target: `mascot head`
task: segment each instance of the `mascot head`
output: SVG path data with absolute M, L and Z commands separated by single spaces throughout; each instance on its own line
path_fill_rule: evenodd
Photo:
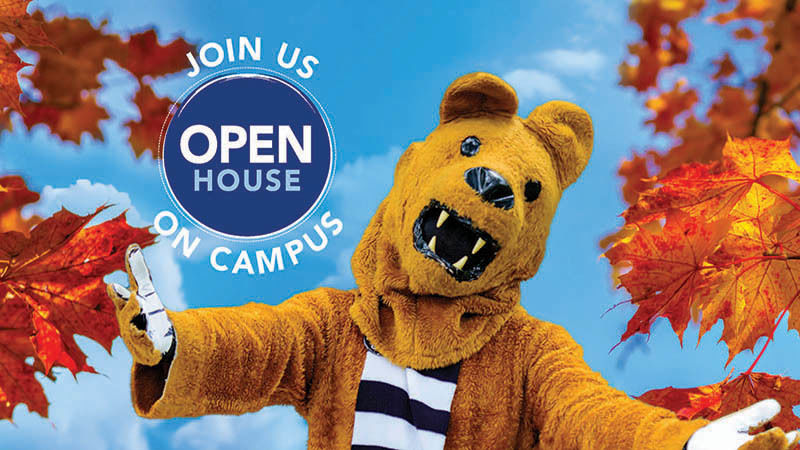
M 357 323 L 377 348 L 401 364 L 422 367 L 441 366 L 458 360 L 479 349 L 499 328 L 519 302 L 519 283 L 535 274 L 542 260 L 549 228 L 563 190 L 578 178 L 590 158 L 593 135 L 591 120 L 586 111 L 568 102 L 552 101 L 535 108 L 525 119 L 517 115 L 518 99 L 513 89 L 501 79 L 486 73 L 474 73 L 459 78 L 448 87 L 440 106 L 440 124 L 424 141 L 411 143 L 397 164 L 392 189 L 375 214 L 354 254 L 352 265 L 361 296 L 351 310 Z

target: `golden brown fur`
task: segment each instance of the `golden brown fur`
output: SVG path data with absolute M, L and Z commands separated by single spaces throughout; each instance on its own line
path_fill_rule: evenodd
M 356 396 L 366 351 L 359 330 L 350 318 L 346 306 L 354 301 L 355 293 L 323 288 L 295 296 L 278 306 L 254 304 L 231 308 L 210 308 L 171 313 L 179 343 L 166 386 L 160 398 L 151 391 L 163 381 L 162 369 L 135 364 L 131 385 L 135 410 L 144 417 L 159 418 L 213 414 L 241 414 L 275 404 L 292 404 L 309 423 L 309 449 L 349 448 L 352 434 Z M 561 327 L 534 319 L 517 306 L 505 324 L 483 348 L 463 362 L 453 403 L 446 445 L 448 449 L 474 448 L 607 449 L 681 449 L 692 432 L 706 422 L 677 420 L 671 412 L 643 404 L 612 388 L 583 362 L 581 349 Z

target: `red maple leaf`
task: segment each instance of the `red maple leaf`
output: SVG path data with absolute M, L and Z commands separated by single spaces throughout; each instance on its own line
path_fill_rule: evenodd
M 729 140 L 722 151 L 722 160 L 711 164 L 702 164 L 696 163 L 686 164 L 672 171 L 658 181 L 658 186 L 641 193 L 637 202 L 622 214 L 627 223 L 643 223 L 662 218 L 668 210 L 679 209 L 695 217 L 710 219 L 725 217 L 754 188 L 757 195 L 772 203 L 780 197 L 767 181 L 769 177 L 778 176 L 800 182 L 800 170 L 791 155 L 789 141 L 772 141 L 754 138 Z
M 168 98 L 157 96 L 149 85 L 143 84 L 133 100 L 138 107 L 141 115 L 138 121 L 131 120 L 125 124 L 131 130 L 129 141 L 134 152 L 137 157 L 141 156 L 148 148 L 156 159 L 161 157 L 158 147 L 160 134 L 164 128 L 166 119 L 173 113 L 172 106 L 174 102 Z
M 0 231 L 18 231 L 27 233 L 31 227 L 40 222 L 41 218 L 35 215 L 28 219 L 23 219 L 21 215 L 21 210 L 25 205 L 39 201 L 39 194 L 28 189 L 22 177 L 14 175 L 10 176 L 0 177 Z
M 123 214 L 111 220 L 86 228 L 87 224 L 102 211 L 103 207 L 88 216 L 79 216 L 63 209 L 33 228 L 28 238 L 21 232 L 11 231 L 0 234 L 0 364 L 5 370 L 0 371 L 0 418 L 11 418 L 14 407 L 21 402 L 42 416 L 47 416 L 47 401 L 33 373 L 40 371 L 49 375 L 53 365 L 66 367 L 74 374 L 81 371 L 94 372 L 93 368 L 86 363 L 86 356 L 73 340 L 76 333 L 96 341 L 109 351 L 113 340 L 119 334 L 113 306 L 105 293 L 104 275 L 124 268 L 124 253 L 127 246 L 135 242 L 143 246 L 153 244 L 155 236 L 145 228 L 135 228 L 128 225 Z M 25 362 L 28 357 L 33 357 L 33 363 Z
M 729 141 L 723 150 L 723 160 L 712 164 L 691 164 L 680 167 L 658 181 L 660 185 L 641 194 L 639 200 L 624 214 L 634 232 L 622 237 L 606 254 L 613 266 L 630 265 L 632 270 L 620 277 L 621 284 L 631 295 L 630 302 L 639 306 L 622 337 L 622 341 L 637 333 L 649 333 L 651 323 L 658 317 L 667 317 L 680 338 L 691 319 L 700 320 L 700 338 L 720 320 L 724 323 L 722 337 L 729 349 L 728 363 L 741 351 L 752 348 L 760 337 L 771 337 L 777 320 L 789 313 L 790 327 L 800 329 L 800 301 L 795 301 L 800 293 L 800 220 L 794 220 L 800 212 L 800 203 L 780 191 L 777 187 L 788 180 L 800 181 L 800 169 L 791 157 L 788 141 L 772 141 L 753 138 Z M 664 217 L 667 221 L 663 229 L 652 226 Z
M 606 254 L 614 267 L 629 265 L 632 270 L 620 277 L 620 283 L 631 295 L 630 302 L 639 306 L 622 337 L 623 341 L 635 333 L 649 333 L 652 322 L 658 317 L 667 317 L 680 338 L 692 318 L 700 322 L 700 338 L 720 320 L 724 323 L 722 339 L 728 345 L 728 363 L 743 350 L 752 349 L 759 338 L 772 336 L 776 322 L 789 313 L 789 327 L 800 329 L 800 270 L 800 201 L 781 192 L 780 186 L 789 180 L 800 181 L 800 169 L 789 154 L 789 141 L 773 141 L 752 138 L 743 140 L 731 139 L 722 151 L 723 160 L 710 164 L 687 164 L 669 173 L 656 187 L 641 194 L 639 200 L 624 214 L 629 223 L 628 230 Z M 662 229 L 653 226 L 666 216 L 666 224 Z
M 99 125 L 100 121 L 110 118 L 106 110 L 98 105 L 94 95 L 86 95 L 77 103 L 69 107 L 58 107 L 42 103 L 30 102 L 22 103 L 23 120 L 28 129 L 38 124 L 43 124 L 49 127 L 50 131 L 62 139 L 79 145 L 84 132 L 88 132 L 94 139 L 103 141 L 103 135 Z
M 18 111 L 20 110 L 19 98 L 22 92 L 17 79 L 17 72 L 22 68 L 26 66 L 8 44 L 2 39 L 0 39 L 0 111 L 8 107 L 10 107 Z
M 8 33 L 12 34 L 26 46 L 54 46 L 42 29 L 41 19 L 28 15 L 27 8 L 31 0 L 2 0 L 0 3 L 0 33 Z
M 681 339 L 691 317 L 691 311 L 707 282 L 703 274 L 705 261 L 713 252 L 730 227 L 730 222 L 725 220 L 709 223 L 703 223 L 680 211 L 675 211 L 669 215 L 662 230 L 654 232 L 644 228 L 637 231 L 630 240 L 618 243 L 604 254 L 614 266 L 626 260 L 631 266 L 631 270 L 620 277 L 621 284 L 631 295 L 630 302 L 638 307 L 621 338 L 622 342 L 637 333 L 649 333 L 652 324 L 658 316 L 668 318 L 674 331 Z
M 692 388 L 678 388 L 670 387 L 648 391 L 637 398 L 651 405 L 667 408 L 677 413 L 680 418 L 687 419 L 704 418 L 711 421 L 744 408 L 758 401 L 773 398 L 781 404 L 781 412 L 769 423 L 788 432 L 800 428 L 800 419 L 793 412 L 793 407 L 800 404 L 800 381 L 786 377 L 754 372 L 746 372 L 731 381 L 727 379 L 715 384 Z
M 144 32 L 132 35 L 127 44 L 127 54 L 120 63 L 125 68 L 140 79 L 145 76 L 156 77 L 178 72 L 189 67 L 186 53 L 193 51 L 194 47 L 186 42 L 183 38 L 176 39 L 164 46 L 160 45 L 155 30 L 151 29 Z
M 651 118 L 644 123 L 653 125 L 656 132 L 667 132 L 675 127 L 675 118 L 690 110 L 698 100 L 698 96 L 695 90 L 690 88 L 686 89 L 686 80 L 683 79 L 676 82 L 672 90 L 662 92 L 658 95 L 650 98 L 645 102 L 645 106 L 656 114 Z

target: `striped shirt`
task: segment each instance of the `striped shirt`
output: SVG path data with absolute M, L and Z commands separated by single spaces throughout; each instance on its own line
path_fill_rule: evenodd
M 450 409 L 455 390 L 461 363 L 442 368 L 429 370 L 416 370 L 395 365 L 378 353 L 364 337 L 364 342 L 368 349 L 357 396 L 352 444 L 352 450 L 419 449 L 443 449 L 450 416 Z

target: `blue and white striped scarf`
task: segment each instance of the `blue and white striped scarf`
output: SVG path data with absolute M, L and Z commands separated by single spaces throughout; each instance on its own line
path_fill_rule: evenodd
M 450 416 L 450 410 L 460 368 L 460 362 L 447 367 L 429 370 L 416 370 L 395 365 L 378 353 L 365 338 L 364 342 L 368 349 L 357 396 L 352 444 L 352 450 L 419 449 L 443 449 Z

